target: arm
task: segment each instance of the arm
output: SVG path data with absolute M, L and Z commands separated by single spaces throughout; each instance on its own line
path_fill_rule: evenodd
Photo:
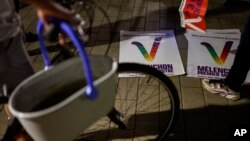
M 34 6 L 37 10 L 38 17 L 44 20 L 45 21 L 47 21 L 49 17 L 55 17 L 66 20 L 70 22 L 73 22 L 72 16 L 73 18 L 73 14 L 74 16 L 73 12 L 65 8 L 53 0 L 27 0 L 27 2 L 28 2 Z

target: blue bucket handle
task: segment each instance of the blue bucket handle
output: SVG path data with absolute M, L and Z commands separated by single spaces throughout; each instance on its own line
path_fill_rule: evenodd
M 84 49 L 85 47 L 84 43 L 81 41 L 76 33 L 68 22 L 60 20 L 56 20 L 54 21 L 53 21 L 71 40 L 76 48 L 82 62 L 85 75 L 87 83 L 87 87 L 86 90 L 85 95 L 88 99 L 95 100 L 98 95 L 97 90 L 94 85 L 93 77 L 90 65 L 88 56 Z M 45 65 L 45 70 L 46 70 L 51 67 L 51 61 L 48 55 L 47 48 L 46 50 L 43 33 L 44 25 L 42 20 L 40 18 L 37 25 L 37 32 L 40 46 L 41 52 L 42 57 Z

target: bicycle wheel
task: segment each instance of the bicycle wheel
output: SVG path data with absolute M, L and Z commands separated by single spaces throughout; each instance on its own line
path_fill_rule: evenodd
M 115 103 L 115 109 L 122 114 L 123 119 L 121 119 L 126 125 L 125 129 L 119 129 L 117 125 L 112 122 L 106 117 L 105 117 L 98 121 L 88 129 L 77 139 L 94 140 L 150 140 L 165 141 L 171 132 L 174 126 L 175 121 L 179 110 L 179 100 L 177 91 L 173 83 L 169 78 L 159 71 L 151 67 L 144 65 L 132 63 L 120 63 L 118 69 L 118 73 L 139 73 L 144 75 L 144 77 L 122 77 L 118 78 L 117 97 Z M 122 117 L 116 117 L 119 119 Z

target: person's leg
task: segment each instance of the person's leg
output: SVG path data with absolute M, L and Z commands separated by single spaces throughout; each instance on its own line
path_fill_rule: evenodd
M 239 93 L 241 89 L 241 87 L 245 80 L 250 68 L 250 62 L 247 60 L 250 60 L 250 17 L 249 17 L 244 29 L 243 34 L 242 32 L 240 41 L 235 57 L 233 64 L 230 70 L 228 76 L 224 79 L 226 80 L 215 80 L 203 79 L 202 82 L 203 87 L 207 90 L 212 93 L 216 93 L 224 97 L 229 99 L 236 100 L 240 98 L 240 94 Z
M 24 43 L 22 39 L 22 33 L 19 33 L 17 36 L 9 40 L 9 46 L 6 47 L 6 56 L 5 61 L 6 69 L 7 71 L 5 76 L 4 77 L 4 83 L 7 84 L 7 89 L 9 94 L 15 89 L 18 84 L 28 77 L 34 73 L 34 69 L 33 68 L 27 52 L 24 46 Z
M 3 85 L 7 86 L 7 94 L 10 95 L 15 88 L 25 79 L 30 76 L 34 73 L 34 70 L 27 54 L 27 51 L 25 50 L 23 40 L 22 33 L 20 33 L 13 38 L 0 42 L 0 63 L 1 67 L 0 72 L 0 92 L 3 92 Z M 13 139 L 13 134 L 15 131 L 15 133 L 21 130 L 22 129 L 19 123 L 17 122 L 11 122 L 13 119 L 11 115 L 8 110 L 7 103 L 5 106 L 6 113 L 8 114 L 10 124 L 7 129 L 6 133 L 3 138 L 4 138 L 4 140 L 8 141 Z M 13 120 L 17 121 L 16 119 Z
M 243 33 L 242 33 L 240 41 L 233 64 L 230 70 L 228 75 L 225 80 L 225 84 L 231 89 L 239 92 L 241 88 L 241 86 L 244 82 L 249 71 L 250 67 L 250 61 L 249 63 L 250 57 L 250 17 L 249 17 L 244 29 Z
M 0 91 L 3 95 L 3 85 L 5 85 L 7 89 L 6 88 L 7 96 L 8 94 L 9 96 L 19 83 L 34 73 L 34 70 L 32 66 L 26 51 L 24 47 L 24 45 L 22 37 L 22 33 L 20 32 L 14 37 L 0 42 L 0 63 L 1 67 L 0 72 Z

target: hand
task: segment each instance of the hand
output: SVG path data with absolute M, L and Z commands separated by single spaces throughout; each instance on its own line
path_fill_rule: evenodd
M 37 14 L 40 19 L 43 20 L 45 28 L 46 29 L 50 29 L 49 24 L 51 18 L 56 18 L 61 19 L 67 21 L 73 25 L 81 25 L 84 23 L 81 17 L 68 9 L 64 7 L 58 3 L 52 0 L 29 0 L 29 1 L 37 10 Z M 59 36 L 59 43 L 62 44 L 65 42 L 66 37 L 64 34 L 60 33 Z
M 52 17 L 64 20 L 69 22 L 70 23 L 74 24 L 75 23 L 75 19 L 73 18 L 75 14 L 70 10 L 64 7 L 58 3 L 53 0 L 26 0 L 29 2 L 34 6 L 37 10 L 38 17 L 44 21 L 45 27 L 47 27 L 49 20 Z

